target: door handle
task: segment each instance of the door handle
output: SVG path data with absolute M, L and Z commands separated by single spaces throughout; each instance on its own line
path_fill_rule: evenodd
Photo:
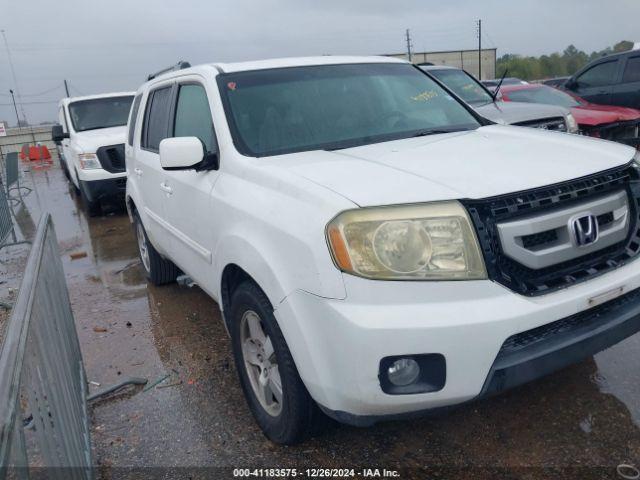
M 171 187 L 164 182 L 160 184 L 160 188 L 169 195 L 172 195 L 173 191 Z
M 141 177 L 143 172 L 142 170 L 138 168 L 134 168 L 134 172 L 137 176 Z

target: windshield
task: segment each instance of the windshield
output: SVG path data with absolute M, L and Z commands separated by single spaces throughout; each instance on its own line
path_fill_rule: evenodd
M 430 70 L 428 72 L 440 80 L 455 93 L 466 102 L 473 105 L 485 104 L 493 101 L 492 96 L 468 74 L 462 70 L 448 69 Z
M 133 96 L 123 96 L 121 97 L 110 97 L 76 101 L 69 104 L 69 113 L 73 127 L 76 132 L 127 125 L 131 104 L 133 100 Z
M 573 97 L 566 93 L 548 86 L 541 86 L 532 88 L 513 90 L 506 93 L 511 101 L 515 101 L 531 103 L 537 103 L 561 106 L 567 108 L 580 106 L 580 103 Z
M 218 83 L 236 147 L 243 154 L 257 157 L 304 151 L 338 149 L 427 134 L 473 129 L 480 126 L 475 117 L 430 78 L 409 64 L 349 64 L 284 68 L 224 74 L 218 77 Z

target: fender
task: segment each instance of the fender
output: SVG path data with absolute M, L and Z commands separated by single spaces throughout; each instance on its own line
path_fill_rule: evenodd
M 219 243 L 214 256 L 214 283 L 216 290 L 214 294 L 222 310 L 222 274 L 227 265 L 234 264 L 243 269 L 260 287 L 264 291 L 275 310 L 278 305 L 285 297 L 287 293 L 286 288 L 282 282 L 282 278 L 277 275 L 269 262 L 270 257 L 265 248 L 258 249 L 255 245 L 247 241 L 245 237 L 235 234 L 224 236 Z

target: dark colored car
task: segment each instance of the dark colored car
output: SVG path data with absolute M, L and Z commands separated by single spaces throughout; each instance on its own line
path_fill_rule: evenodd
M 541 81 L 540 83 L 552 87 L 560 88 L 563 87 L 566 82 L 570 77 L 566 76 L 562 76 L 564 77 L 558 77 L 546 79 Z
M 536 83 L 528 85 L 519 85 L 505 86 L 501 88 L 502 97 L 503 101 L 529 102 L 562 106 L 570 109 L 573 116 L 577 122 L 581 133 L 591 136 L 620 142 L 636 146 L 640 143 L 639 133 L 640 123 L 640 111 L 630 108 L 615 106 L 593 104 L 574 94 Z
M 590 102 L 599 104 L 620 106 L 640 109 L 640 50 L 633 50 L 603 57 L 588 64 L 570 78 L 562 87 Z

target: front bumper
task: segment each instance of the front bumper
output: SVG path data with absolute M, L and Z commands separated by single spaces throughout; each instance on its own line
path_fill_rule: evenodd
M 626 144 L 633 147 L 640 148 L 640 119 L 637 120 L 617 122 L 593 126 L 580 125 L 580 128 L 586 135 Z
M 126 176 L 121 176 L 123 177 L 91 180 L 79 180 L 80 188 L 87 199 L 91 202 L 98 201 L 107 198 L 124 198 L 126 190 Z
M 640 262 L 632 262 L 616 270 L 573 287 L 538 297 L 524 297 L 490 281 L 434 282 L 377 282 L 344 275 L 348 295 L 346 300 L 325 299 L 300 291 L 291 294 L 274 310 L 303 380 L 313 398 L 327 413 L 340 421 L 357 425 L 369 425 L 382 420 L 461 403 L 527 382 L 587 357 L 631 335 L 640 330 L 640 293 L 632 292 L 640 287 Z M 378 378 L 380 360 L 386 356 L 440 353 L 446 358 L 446 381 L 443 389 L 435 392 L 404 395 L 390 395 L 383 392 Z M 524 348 L 506 351 L 504 345 L 514 345 L 511 337 L 577 315 L 586 320 L 575 327 L 530 343 Z M 590 315 L 608 304 L 589 309 L 591 300 L 618 289 L 627 293 L 603 314 Z

